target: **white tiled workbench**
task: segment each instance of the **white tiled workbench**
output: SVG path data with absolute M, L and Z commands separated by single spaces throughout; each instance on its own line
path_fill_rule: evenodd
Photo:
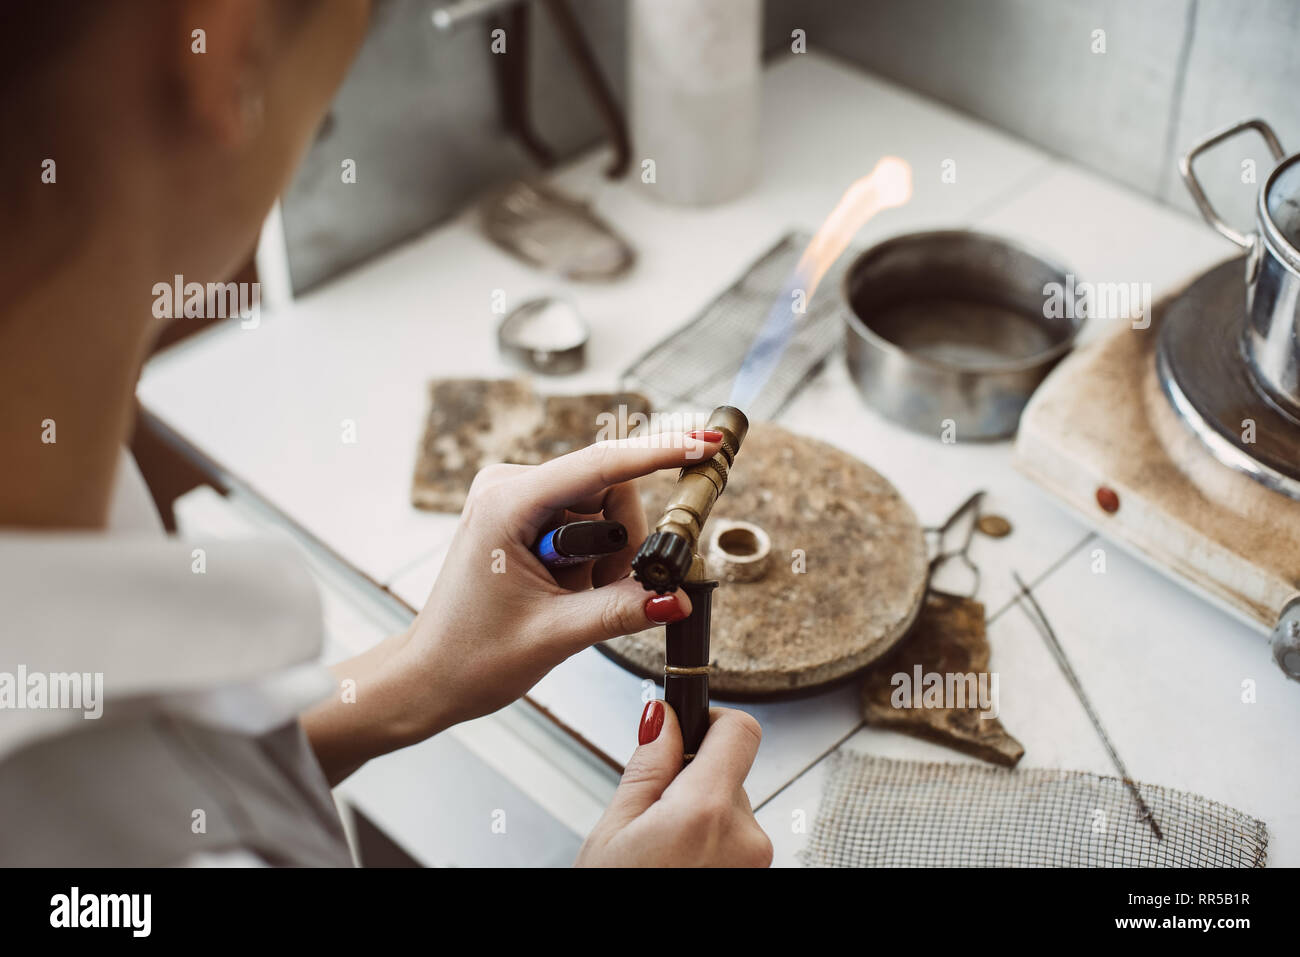
M 148 367 L 139 393 L 147 408 L 188 443 L 355 569 L 415 608 L 425 600 L 455 520 L 410 507 L 409 488 L 430 377 L 514 375 L 496 354 L 491 292 L 504 289 L 509 305 L 560 288 L 576 302 L 593 329 L 586 372 L 538 384 L 559 393 L 610 389 L 631 360 L 725 289 L 749 263 L 791 228 L 814 229 L 845 188 L 887 152 L 909 160 L 917 183 L 913 202 L 868 224 L 859 243 L 924 228 L 975 227 L 1025 240 L 1092 281 L 1150 282 L 1156 295 L 1234 251 L 1199 222 L 1082 171 L 934 103 L 812 53 L 778 61 L 764 75 L 763 182 L 736 203 L 698 211 L 660 205 L 629 184 L 601 178 L 602 155 L 588 155 L 554 176 L 559 187 L 586 198 L 638 248 L 638 266 L 627 279 L 607 286 L 566 286 L 513 261 L 482 239 L 468 214 L 325 286 L 247 330 L 228 324 L 158 356 Z M 949 444 L 903 431 L 862 406 L 838 357 L 780 416 L 784 426 L 844 447 L 893 480 L 926 524 L 937 524 L 978 487 L 989 491 L 988 508 L 1009 517 L 1016 531 L 1005 540 L 977 540 L 995 669 L 1002 673 L 1002 719 L 1027 747 L 1023 764 L 1111 771 L 1094 733 L 1029 621 L 1009 603 L 1013 569 L 1031 582 L 1133 774 L 1141 780 L 1195 790 L 1260 816 L 1271 826 L 1271 862 L 1300 864 L 1300 763 L 1294 759 L 1300 694 L 1271 664 L 1265 639 L 1099 539 L 1011 468 L 1011 444 Z M 791 810 L 816 811 L 824 755 L 839 744 L 895 756 L 964 761 L 961 756 L 905 736 L 859 727 L 852 688 L 794 702 L 749 707 L 764 725 L 765 740 L 747 788 L 778 848 L 778 863 L 792 863 L 803 836 L 791 833 Z M 633 749 L 644 684 L 590 649 L 561 666 L 535 688 L 530 698 L 616 764 Z M 1241 680 L 1258 681 L 1258 703 L 1241 704 Z M 1105 575 L 1091 573 L 1091 553 L 1101 547 L 1108 555 Z M 356 422 L 357 443 L 339 440 L 344 419 Z M 941 181 L 942 163 L 955 161 L 956 183 Z

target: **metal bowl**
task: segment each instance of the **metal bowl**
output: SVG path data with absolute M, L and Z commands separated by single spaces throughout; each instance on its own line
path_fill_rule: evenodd
M 887 417 L 917 431 L 939 436 L 952 431 L 954 440 L 1003 438 L 1015 433 L 1024 404 L 1053 366 L 1069 351 L 1086 316 L 1087 304 L 1074 278 L 1068 271 L 1013 243 L 989 235 L 959 230 L 926 232 L 896 237 L 862 252 L 846 272 L 841 291 L 846 308 L 846 355 L 848 368 L 865 400 Z

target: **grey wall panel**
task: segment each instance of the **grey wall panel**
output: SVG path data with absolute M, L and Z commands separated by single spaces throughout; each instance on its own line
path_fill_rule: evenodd
M 1117 178 L 1145 192 L 1154 193 L 1160 186 L 1181 50 L 1190 19 L 1191 0 L 963 0 L 809 0 L 768 15 L 783 26 L 805 26 L 810 43 L 981 118 L 1045 148 Z M 1105 30 L 1106 53 L 1092 53 L 1093 30 Z
M 501 137 L 486 28 L 479 22 L 450 35 L 436 31 L 428 18 L 433 5 L 429 0 L 393 0 L 377 6 L 371 31 L 332 107 L 328 118 L 282 202 L 291 278 L 298 293 L 336 272 L 412 234 L 454 210 L 488 180 L 524 167 L 524 157 Z M 341 164 L 347 158 L 356 162 L 356 183 L 342 183 Z
M 796 28 L 802 28 L 806 30 L 810 19 L 809 12 L 812 5 L 808 0 L 765 0 L 763 7 L 764 20 L 763 27 L 763 43 L 765 56 L 778 57 L 791 52 L 791 32 Z M 819 24 L 826 14 L 819 9 L 816 13 Z
M 1263 117 L 1273 126 L 1287 151 L 1300 153 L 1300 4 L 1293 0 L 1198 0 L 1186 75 L 1175 127 L 1175 151 L 1179 156 L 1207 134 L 1251 116 Z M 1221 207 L 1225 217 L 1239 226 L 1251 223 L 1256 192 L 1272 162 L 1261 139 L 1248 133 L 1241 139 L 1223 147 L 1196 164 L 1212 200 Z M 1160 197 L 1181 208 L 1193 210 L 1194 206 L 1172 163 L 1166 169 Z M 1254 159 L 1259 183 L 1243 182 L 1243 160 Z
M 455 214 L 488 186 L 533 169 L 533 164 L 503 128 L 486 20 L 475 20 L 447 34 L 432 27 L 430 16 L 436 0 L 388 0 L 378 5 L 368 38 L 332 106 L 329 117 L 282 200 L 292 282 L 297 293 Z M 598 119 L 565 52 L 539 6 L 531 16 L 533 38 L 529 48 L 532 107 L 538 132 L 563 156 L 596 142 L 602 133 Z M 580 0 L 573 7 L 614 89 L 622 90 L 624 35 L 622 0 Z M 341 164 L 346 158 L 356 161 L 356 183 L 343 183 Z

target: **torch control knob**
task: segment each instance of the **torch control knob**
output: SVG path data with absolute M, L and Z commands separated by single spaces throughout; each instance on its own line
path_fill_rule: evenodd
M 631 563 L 636 577 L 647 590 L 652 590 L 662 594 L 673 591 L 685 580 L 693 561 L 693 551 L 691 543 L 679 535 L 669 532 L 655 531 L 647 537 Z

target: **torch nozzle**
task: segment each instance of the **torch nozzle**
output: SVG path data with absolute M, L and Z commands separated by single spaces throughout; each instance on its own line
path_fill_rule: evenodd
M 683 468 L 661 518 L 643 544 L 632 562 L 635 577 L 649 590 L 665 593 L 676 590 L 687 577 L 697 550 L 700 534 L 714 504 L 726 486 L 730 469 L 748 430 L 748 419 L 739 409 L 723 405 L 713 411 L 706 426 L 724 434 L 719 451 L 710 458 Z

